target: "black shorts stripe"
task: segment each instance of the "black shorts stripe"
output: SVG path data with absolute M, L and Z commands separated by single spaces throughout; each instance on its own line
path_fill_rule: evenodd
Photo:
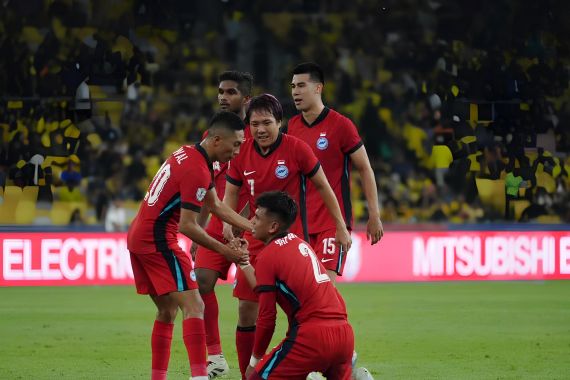
M 162 256 L 166 261 L 169 267 L 170 271 L 172 275 L 178 291 L 184 291 L 189 289 L 188 284 L 185 277 L 181 267 L 177 260 L 173 251 L 169 249 L 167 250 L 161 251 Z
M 274 352 L 272 356 L 267 360 L 265 365 L 261 369 L 259 373 L 262 379 L 268 379 L 271 374 L 279 364 L 286 356 L 292 349 L 296 339 L 298 331 L 298 326 L 296 323 L 290 327 L 288 335 L 281 345 L 280 349 Z

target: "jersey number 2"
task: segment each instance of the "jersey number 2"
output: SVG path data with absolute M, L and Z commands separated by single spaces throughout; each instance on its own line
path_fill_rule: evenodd
M 326 272 L 324 273 L 321 272 L 321 267 L 318 259 L 316 255 L 309 246 L 305 243 L 300 243 L 298 248 L 301 254 L 306 257 L 308 256 L 311 260 L 312 265 L 315 279 L 317 283 L 322 283 L 330 281 L 330 279 Z
M 149 206 L 153 206 L 157 201 L 161 192 L 170 176 L 170 164 L 164 164 L 159 170 L 155 176 L 148 192 L 145 197 L 146 202 Z

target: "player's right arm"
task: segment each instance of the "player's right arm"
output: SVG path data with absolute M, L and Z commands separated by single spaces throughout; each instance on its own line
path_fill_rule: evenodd
M 208 207 L 205 205 L 203 205 L 197 219 L 198 224 L 203 228 L 205 228 L 209 215 L 210 211 Z M 198 244 L 194 241 L 192 241 L 190 252 L 193 260 L 195 260 L 195 256 L 198 248 Z
M 232 210 L 237 209 L 239 192 L 240 187 L 228 181 L 226 185 L 224 197 L 222 203 L 224 204 Z M 231 241 L 234 237 L 232 226 L 224 221 L 223 226 L 223 235 L 226 240 Z M 251 230 L 251 228 L 248 229 Z
M 237 196 L 234 205 L 229 205 L 219 200 L 219 199 L 215 191 L 210 190 L 206 195 L 206 202 L 210 209 L 212 213 L 219 217 L 226 224 L 237 227 L 243 230 L 252 231 L 252 224 L 251 222 L 234 211 L 237 205 Z M 229 183 L 226 187 L 226 194 L 228 194 L 227 189 Z
M 179 231 L 193 241 L 202 246 L 220 253 L 230 261 L 238 263 L 246 262 L 248 257 L 246 252 L 233 249 L 219 242 L 208 235 L 205 231 L 198 223 L 198 219 L 199 211 L 195 211 L 187 208 L 181 208 L 179 226 Z M 213 191 L 212 189 L 207 192 Z

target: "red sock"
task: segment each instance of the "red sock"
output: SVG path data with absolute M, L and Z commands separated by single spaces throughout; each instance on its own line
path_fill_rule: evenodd
M 237 352 L 240 371 L 242 375 L 242 379 L 245 379 L 245 372 L 249 363 L 252 353 L 254 344 L 255 332 L 255 326 L 246 327 L 242 327 L 238 326 L 236 330 L 236 348 Z
M 188 354 L 190 365 L 191 374 L 193 377 L 200 376 L 207 376 L 206 349 L 205 344 L 206 346 L 204 323 L 203 319 L 197 318 L 191 318 L 183 320 L 183 338 Z
M 165 380 L 167 372 L 170 355 L 172 336 L 174 324 L 166 323 L 157 320 L 155 320 L 151 338 L 152 358 L 152 373 L 151 380 Z
M 218 322 L 219 314 L 219 308 L 215 291 L 202 295 L 202 298 L 205 306 L 204 315 L 204 319 L 206 335 L 206 339 L 207 351 L 209 355 L 217 355 L 222 354 L 222 350 L 220 340 L 219 326 Z

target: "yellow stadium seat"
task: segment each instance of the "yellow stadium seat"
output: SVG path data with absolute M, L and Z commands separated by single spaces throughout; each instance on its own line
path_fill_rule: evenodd
M 22 200 L 36 202 L 38 194 L 39 188 L 38 186 L 26 186 L 23 188 L 22 195 Z
M 500 213 L 504 213 L 505 209 L 506 196 L 505 189 L 505 181 L 500 179 L 496 180 L 487 179 L 481 178 L 476 178 L 476 184 L 480 200 L 485 206 L 491 207 L 495 210 Z
M 67 202 L 53 201 L 52 208 L 50 212 L 50 218 L 53 225 L 65 225 L 69 224 L 71 216 L 72 210 Z
M 536 175 L 537 183 L 536 187 L 542 187 L 549 193 L 554 193 L 556 189 L 556 182 L 553 177 L 549 174 L 545 172 L 537 172 Z
M 473 154 L 470 154 L 468 157 L 471 163 L 469 171 L 479 172 L 481 169 L 481 167 L 479 162 L 477 159 L 478 156 L 482 155 L 482 153 L 480 151 Z
M 434 168 L 439 169 L 449 168 L 449 166 L 453 160 L 452 154 L 448 146 L 444 145 L 434 145 L 432 149 L 431 158 Z
M 22 195 L 22 190 L 23 189 L 18 186 L 6 186 L 4 192 L 4 203 L 16 203 L 21 199 Z
M 511 211 L 511 215 L 515 214 L 514 215 L 514 219 L 515 221 L 519 221 L 521 216 L 523 212 L 531 203 L 526 199 L 514 199 L 516 200 L 511 200 L 509 203 L 509 207 Z
M 66 156 L 46 156 L 46 157 L 42 165 L 42 167 L 53 166 L 63 166 L 67 164 L 68 162 L 68 157 Z
M 15 211 L 14 222 L 17 224 L 32 224 L 36 217 L 36 204 L 35 200 L 33 201 L 22 199 L 17 205 Z

